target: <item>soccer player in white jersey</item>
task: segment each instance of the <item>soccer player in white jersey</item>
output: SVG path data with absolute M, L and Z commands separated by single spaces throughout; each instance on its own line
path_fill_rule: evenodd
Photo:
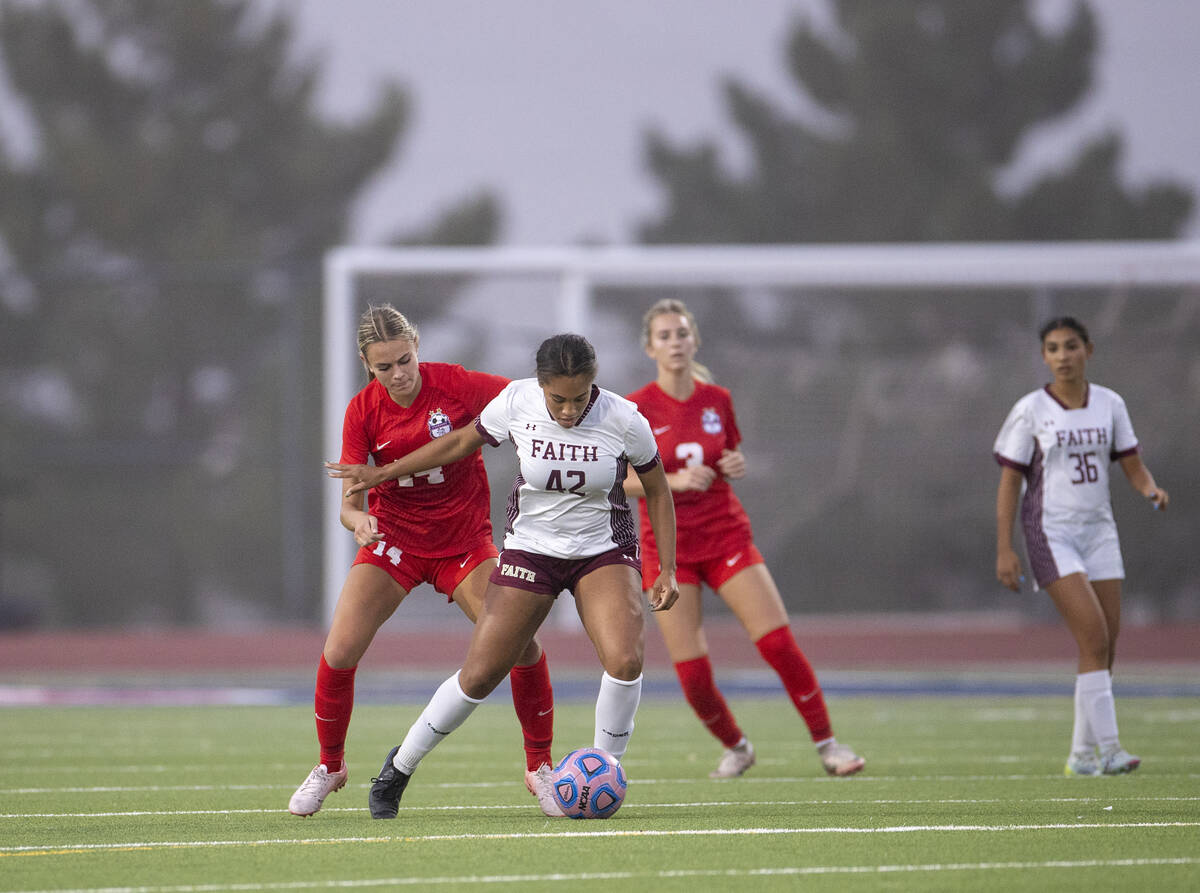
M 1116 460 L 1132 486 L 1157 509 L 1166 510 L 1169 498 L 1140 459 L 1140 449 L 1124 401 L 1113 390 L 1088 382 L 1085 367 L 1095 348 L 1084 325 L 1070 316 L 1050 320 L 1041 330 L 1042 358 L 1052 374 L 1053 382 L 1021 398 L 1011 410 L 995 442 L 994 454 L 1002 469 L 997 495 L 997 578 L 1008 588 L 1018 592 L 1023 578 L 1020 561 L 1013 547 L 1012 532 L 1020 498 L 1022 524 L 1031 571 L 1038 587 L 1046 589 L 1079 645 L 1073 738 L 1065 770 L 1066 775 L 1122 774 L 1136 769 L 1141 761 L 1121 748 L 1112 693 L 1111 674 L 1120 619 L 1120 599 L 1124 568 L 1110 500 L 1109 463 Z
M 473 426 L 458 429 L 380 468 L 326 463 L 331 476 L 348 480 L 347 495 L 457 460 L 483 445 L 512 441 L 521 465 L 509 499 L 504 547 L 484 598 L 484 603 L 462 668 L 440 686 L 401 744 L 391 749 L 368 797 L 374 818 L 395 818 L 403 791 L 420 760 L 469 716 L 476 706 L 505 678 L 546 617 L 557 595 L 565 589 L 575 596 L 577 611 L 604 669 L 595 711 L 594 744 L 620 759 L 626 751 L 640 697 L 644 646 L 644 620 L 637 526 L 622 488 L 629 465 L 640 476 L 662 568 L 645 595 L 652 611 L 669 609 L 679 596 L 675 576 L 675 526 L 673 502 L 649 424 L 630 401 L 595 385 L 595 351 L 583 337 L 564 333 L 545 340 L 536 354 L 536 378 L 513 381 L 484 408 Z M 545 815 L 562 816 L 550 789 L 549 766 L 526 777 Z

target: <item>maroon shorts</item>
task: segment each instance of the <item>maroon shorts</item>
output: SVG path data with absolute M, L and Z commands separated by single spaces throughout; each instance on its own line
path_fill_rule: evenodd
M 593 556 L 577 559 L 562 559 L 519 550 L 504 549 L 500 554 L 498 566 L 491 572 L 490 581 L 497 585 L 542 594 L 556 596 L 564 590 L 574 593 L 579 581 L 590 572 L 609 565 L 621 564 L 640 571 L 639 549 L 636 545 L 625 549 L 615 549 Z
M 699 562 L 677 563 L 676 580 L 678 584 L 699 584 L 706 583 L 715 591 L 736 574 L 747 567 L 765 562 L 763 556 L 752 542 L 745 542 Z M 649 591 L 660 571 L 659 559 L 656 549 L 648 548 L 643 551 L 641 572 L 643 589 Z
M 476 544 L 473 548 L 454 556 L 432 557 L 418 556 L 388 545 L 385 540 L 359 549 L 353 564 L 369 564 L 380 568 L 389 574 L 407 593 L 422 582 L 431 583 L 437 591 L 446 595 L 448 601 L 452 601 L 454 591 L 465 578 L 484 561 L 498 556 L 498 551 L 493 541 L 485 540 Z

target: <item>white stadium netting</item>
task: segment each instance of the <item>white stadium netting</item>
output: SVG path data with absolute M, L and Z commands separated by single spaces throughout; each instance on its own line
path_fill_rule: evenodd
M 416 322 L 421 332 L 421 359 L 453 362 L 513 377 L 532 375 L 533 353 L 542 339 L 559 331 L 579 331 L 598 349 L 601 385 L 623 394 L 650 380 L 655 370 L 638 343 L 641 314 L 658 297 L 681 297 L 696 315 L 704 341 L 698 358 L 734 396 L 750 472 L 737 486 L 767 561 L 792 612 L 889 611 L 1050 611 L 1044 599 L 1011 595 L 994 581 L 994 495 L 999 472 L 990 454 L 996 432 L 1015 399 L 1048 380 L 1038 352 L 1037 327 L 1050 316 L 1074 314 L 1090 328 L 1097 349 L 1088 376 L 1125 396 L 1148 464 L 1162 484 L 1176 494 L 1168 518 L 1150 513 L 1118 474 L 1112 491 L 1126 558 L 1126 616 L 1165 619 L 1200 616 L 1200 571 L 1188 555 L 1200 533 L 1200 513 L 1188 497 L 1200 457 L 1200 242 L 760 247 L 493 249 L 337 249 L 326 258 L 325 355 L 325 453 L 338 455 L 344 405 L 365 380 L 354 354 L 356 319 L 368 303 L 390 302 Z M 325 508 L 325 605 L 331 610 L 353 553 L 353 542 L 337 522 L 337 489 L 330 485 Z M 513 465 L 506 450 L 487 450 L 498 538 Z

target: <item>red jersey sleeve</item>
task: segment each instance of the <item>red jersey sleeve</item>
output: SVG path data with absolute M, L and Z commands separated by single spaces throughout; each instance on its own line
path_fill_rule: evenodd
M 372 382 L 355 396 L 348 405 L 344 417 L 342 441 L 342 453 L 339 461 L 343 464 L 366 464 L 371 450 L 370 433 L 367 424 L 367 411 L 366 406 L 370 399 L 368 391 L 375 383 L 373 378 Z

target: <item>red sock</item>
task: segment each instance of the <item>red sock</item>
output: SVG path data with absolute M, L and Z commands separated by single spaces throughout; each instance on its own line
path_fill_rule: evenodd
M 686 699 L 702 722 L 717 739 L 727 748 L 733 747 L 743 738 L 743 734 L 720 691 L 715 685 L 710 658 L 706 655 L 698 658 L 675 663 L 674 666 Z
M 531 665 L 523 666 L 514 666 L 509 675 L 514 707 L 522 728 L 527 769 L 534 770 L 544 764 L 553 764 L 551 749 L 553 737 L 553 713 L 554 699 L 546 656 L 544 651 L 538 661 Z
M 764 659 L 779 675 L 787 692 L 806 724 L 814 741 L 820 741 L 832 736 L 831 724 L 821 689 L 812 667 L 797 644 L 788 626 L 783 626 L 765 635 L 756 642 L 756 646 Z
M 353 707 L 355 667 L 345 668 L 329 668 L 322 653 L 318 668 L 314 700 L 317 734 L 320 745 L 320 761 L 331 773 L 342 769 L 345 741 Z

